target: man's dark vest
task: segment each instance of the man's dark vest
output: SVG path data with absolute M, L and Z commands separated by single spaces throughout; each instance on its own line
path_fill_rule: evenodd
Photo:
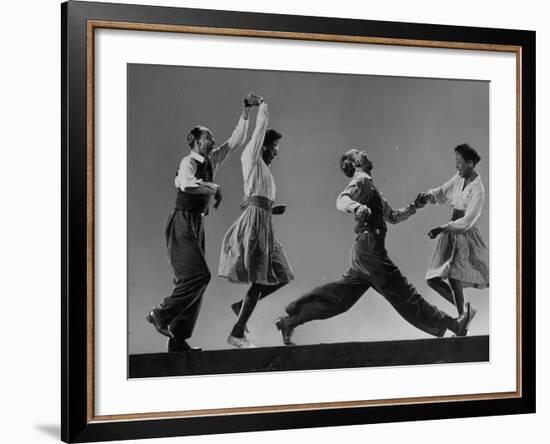
M 387 231 L 384 212 L 384 206 L 382 197 L 377 189 L 371 180 L 365 182 L 365 187 L 369 187 L 368 193 L 369 197 L 361 203 L 367 206 L 371 211 L 371 215 L 364 221 L 358 222 L 355 229 L 356 234 L 366 231 L 373 231 L 378 230 L 383 232 Z
M 175 208 L 179 210 L 185 210 L 200 213 L 207 213 L 210 199 L 210 194 L 193 194 L 182 191 L 178 188 L 176 197 Z M 200 179 L 207 182 L 211 182 L 213 179 L 213 168 L 210 161 L 206 160 L 202 163 L 194 159 L 190 160 L 195 163 L 196 167 L 195 178 Z

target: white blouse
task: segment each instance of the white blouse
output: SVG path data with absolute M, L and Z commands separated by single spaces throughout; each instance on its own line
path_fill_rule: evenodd
M 479 173 L 477 177 L 464 188 L 464 180 L 457 172 L 451 179 L 441 186 L 428 191 L 429 202 L 433 204 L 445 204 L 450 198 L 451 208 L 465 212 L 464 216 L 454 221 L 452 221 L 442 226 L 446 231 L 455 232 L 465 232 L 474 226 L 481 214 L 485 199 L 485 191 Z
M 276 194 L 276 188 L 274 178 L 269 168 L 262 158 L 262 149 L 269 116 L 268 107 L 266 103 L 262 103 L 259 107 L 254 131 L 241 156 L 243 178 L 244 184 L 244 193 L 246 197 L 255 196 L 262 196 L 274 201 Z

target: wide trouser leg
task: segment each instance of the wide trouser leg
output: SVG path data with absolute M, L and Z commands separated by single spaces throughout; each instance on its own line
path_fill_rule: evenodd
M 366 280 L 346 275 L 339 280 L 325 284 L 315 288 L 287 306 L 285 309 L 289 316 L 289 320 L 292 326 L 296 326 L 311 321 L 331 318 L 349 310 L 370 287 L 370 283 Z
M 365 233 L 358 236 L 352 252 L 352 263 L 353 269 L 368 276 L 373 288 L 383 296 L 404 319 L 414 326 L 434 336 L 443 336 L 451 321 L 450 317 L 428 302 L 418 293 L 415 287 L 408 282 L 399 269 L 390 259 L 384 246 L 384 234 Z
M 166 239 L 169 259 L 173 272 L 174 288 L 171 295 L 164 299 L 159 308 L 159 314 L 165 321 L 176 338 L 181 339 L 186 339 L 192 336 L 201 304 L 203 295 L 211 277 L 204 255 L 204 229 L 201 215 L 184 211 L 176 211 L 171 215 L 166 228 Z

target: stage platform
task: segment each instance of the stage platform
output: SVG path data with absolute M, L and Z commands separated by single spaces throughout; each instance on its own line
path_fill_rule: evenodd
M 129 378 L 137 378 L 257 372 L 286 371 L 388 366 L 440 364 L 489 361 L 489 336 L 470 336 L 468 337 L 457 337 L 371 342 L 354 342 L 308 345 L 265 347 L 250 349 L 231 349 L 170 353 L 135 354 L 129 356 Z

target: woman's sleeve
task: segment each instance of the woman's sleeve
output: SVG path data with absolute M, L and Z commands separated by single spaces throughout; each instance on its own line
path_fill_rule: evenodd
M 448 223 L 442 227 L 447 232 L 464 232 L 468 230 L 476 223 L 480 216 L 484 205 L 485 195 L 483 188 L 477 188 L 473 193 L 471 200 L 468 204 L 463 217 Z
M 244 167 L 248 167 L 257 162 L 261 155 L 265 134 L 267 128 L 269 117 L 268 107 L 265 102 L 260 104 L 256 120 L 256 126 L 249 142 L 243 151 L 241 158 Z
M 454 175 L 450 180 L 446 182 L 442 185 L 434 189 L 430 189 L 427 193 L 429 198 L 428 202 L 432 204 L 444 204 L 451 197 L 454 187 L 456 181 L 459 175 Z

